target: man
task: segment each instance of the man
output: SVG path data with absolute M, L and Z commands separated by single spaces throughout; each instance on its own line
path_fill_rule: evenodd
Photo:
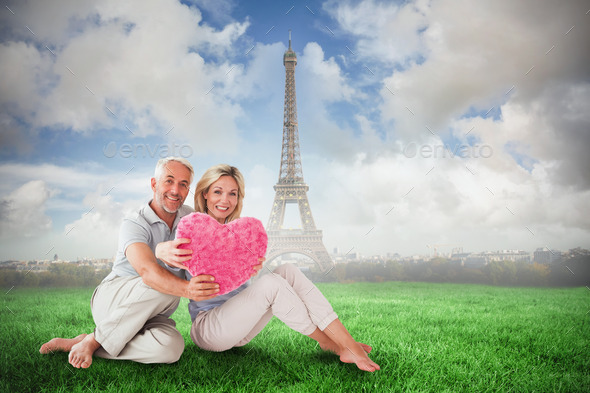
M 59 351 L 69 352 L 69 363 L 78 368 L 88 368 L 91 364 L 93 355 L 110 359 L 131 360 L 143 363 L 174 363 L 179 359 L 184 349 L 184 339 L 170 317 L 177 307 L 181 297 L 202 301 L 214 297 L 220 288 L 211 275 L 201 275 L 187 281 L 164 268 L 164 264 L 155 257 L 155 247 L 159 243 L 173 240 L 179 220 L 194 210 L 184 205 L 194 173 L 192 166 L 184 158 L 168 157 L 158 161 L 154 176 L 151 180 L 153 199 L 132 217 L 124 219 L 120 231 L 118 249 L 112 271 L 95 290 L 91 302 L 91 308 L 96 327 L 93 333 L 80 335 L 71 339 L 55 338 L 41 346 L 40 352 L 44 354 Z M 179 262 L 176 267 L 185 267 Z M 186 254 L 179 259 L 186 260 Z

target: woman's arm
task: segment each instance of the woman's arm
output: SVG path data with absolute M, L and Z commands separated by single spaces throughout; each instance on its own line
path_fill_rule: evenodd
M 263 262 L 265 261 L 265 257 L 259 257 L 258 260 L 259 264 L 253 266 L 254 271 L 255 272 L 251 274 L 251 278 L 257 275 L 262 268 L 263 266 Z

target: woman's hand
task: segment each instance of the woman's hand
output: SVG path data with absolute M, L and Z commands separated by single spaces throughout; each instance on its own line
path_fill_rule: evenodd
M 186 297 L 193 300 L 197 301 L 201 301 L 205 300 L 210 299 L 216 296 L 219 291 L 219 284 L 214 282 L 214 276 L 202 274 L 194 277 L 190 280 L 187 289 Z
M 253 266 L 253 268 L 254 272 L 250 275 L 251 278 L 257 275 L 262 268 L 263 266 L 263 262 L 265 261 L 265 257 L 259 257 L 258 260 L 259 264 Z
M 187 238 L 182 238 L 164 242 L 157 244 L 155 251 L 155 256 L 170 266 L 182 269 L 189 270 L 183 263 L 191 259 L 192 255 L 192 250 L 178 248 L 182 244 L 187 244 L 191 242 L 191 240 Z

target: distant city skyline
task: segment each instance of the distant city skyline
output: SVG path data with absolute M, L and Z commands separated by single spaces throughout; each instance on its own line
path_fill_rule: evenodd
M 152 193 L 149 181 L 158 158 L 172 154 L 183 156 L 195 166 L 197 180 L 207 167 L 223 162 L 237 166 L 246 176 L 246 191 L 243 214 L 268 222 L 280 163 L 283 120 L 284 79 L 283 54 L 287 48 L 289 28 L 296 57 L 297 104 L 302 167 L 316 226 L 322 230 L 325 248 L 373 254 L 425 255 L 433 245 L 453 244 L 470 251 L 520 249 L 532 252 L 539 247 L 561 250 L 590 247 L 590 155 L 586 153 L 590 142 L 590 53 L 586 48 L 590 31 L 588 2 L 521 1 L 497 0 L 465 4 L 446 0 L 395 2 L 329 0 L 289 5 L 278 2 L 172 0 L 131 2 L 58 0 L 50 2 L 8 2 L 0 13 L 0 173 L 0 260 L 86 257 L 107 258 L 115 254 L 120 219 L 148 201 Z

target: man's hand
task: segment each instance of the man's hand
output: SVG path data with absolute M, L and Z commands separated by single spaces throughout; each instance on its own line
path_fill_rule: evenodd
M 170 266 L 182 269 L 189 270 L 183 263 L 191 259 L 192 255 L 192 250 L 178 248 L 182 244 L 188 244 L 192 240 L 185 238 L 181 238 L 170 241 L 164 242 L 157 244 L 155 251 L 155 256 Z
M 202 274 L 194 277 L 190 280 L 186 290 L 186 294 L 187 295 L 183 296 L 196 301 L 201 301 L 210 299 L 216 296 L 219 291 L 219 284 L 214 282 L 214 277 L 209 275 Z

